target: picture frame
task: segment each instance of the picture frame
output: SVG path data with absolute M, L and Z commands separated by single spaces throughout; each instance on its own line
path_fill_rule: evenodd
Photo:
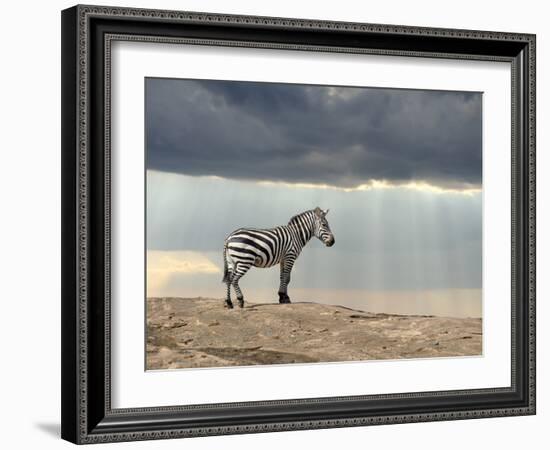
M 62 438 L 77 444 L 339 427 L 463 419 L 535 414 L 535 35 L 525 34 L 280 18 L 79 5 L 62 11 L 62 402 Z M 511 340 L 509 350 L 511 362 L 510 385 L 476 389 L 441 390 L 363 395 L 296 398 L 234 402 L 129 408 L 112 408 L 112 398 L 111 311 L 111 183 L 114 175 L 111 171 L 111 44 L 117 41 L 128 41 L 177 44 L 183 42 L 199 46 L 258 48 L 268 53 L 272 49 L 443 59 L 457 61 L 501 61 L 511 65 L 511 211 Z

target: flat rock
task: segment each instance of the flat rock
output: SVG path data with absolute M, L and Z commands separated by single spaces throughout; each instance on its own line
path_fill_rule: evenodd
M 274 364 L 354 361 L 388 359 L 476 356 L 482 354 L 482 321 L 478 318 L 453 318 L 370 313 L 337 306 L 313 303 L 269 304 L 246 303 L 245 308 L 225 309 L 222 300 L 202 298 L 147 298 L 147 369 L 158 369 L 239 366 Z

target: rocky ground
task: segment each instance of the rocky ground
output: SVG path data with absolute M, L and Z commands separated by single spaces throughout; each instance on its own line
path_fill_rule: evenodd
M 224 309 L 222 300 L 201 298 L 148 298 L 147 303 L 147 369 L 162 369 L 204 367 L 240 366 L 266 364 L 302 363 L 481 355 L 482 351 L 482 319 L 380 314 L 364 312 L 341 307 L 313 303 L 271 304 L 247 304 L 244 309 Z

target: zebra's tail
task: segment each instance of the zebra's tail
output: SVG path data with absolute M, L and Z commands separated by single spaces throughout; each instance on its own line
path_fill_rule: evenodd
M 228 265 L 226 256 L 227 250 L 227 245 L 228 244 L 224 243 L 223 255 L 224 263 L 224 270 L 222 282 L 226 284 L 229 280 L 229 276 Z

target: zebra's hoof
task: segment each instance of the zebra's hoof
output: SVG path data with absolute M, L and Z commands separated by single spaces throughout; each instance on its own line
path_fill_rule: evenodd
M 240 308 L 243 308 L 244 306 L 244 299 L 238 299 L 238 304 Z
M 279 293 L 279 303 L 282 304 L 286 304 L 291 303 L 290 300 L 289 296 L 285 293 Z
M 228 309 L 232 309 L 234 307 L 232 302 L 230 301 L 225 301 L 224 303 L 224 307 Z

